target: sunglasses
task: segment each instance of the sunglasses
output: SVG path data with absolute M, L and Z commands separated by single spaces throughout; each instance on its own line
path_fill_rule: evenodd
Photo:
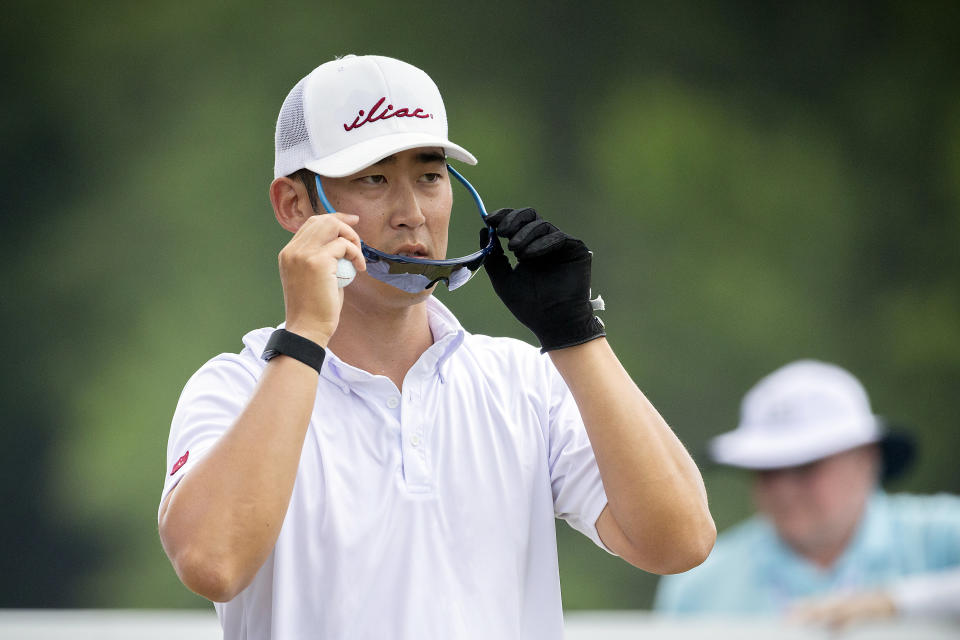
M 444 282 L 451 291 L 457 289 L 468 281 L 480 267 L 493 248 L 497 240 L 493 229 L 488 224 L 489 240 L 486 246 L 479 251 L 460 258 L 438 260 L 412 257 L 386 253 L 369 246 L 361 241 L 361 249 L 367 265 L 367 274 L 380 281 L 410 293 L 418 293 L 430 288 L 440 282 Z M 474 201 L 484 222 L 487 216 L 487 212 L 479 195 L 473 186 L 458 172 L 448 164 L 448 172 L 467 189 Z M 318 196 L 327 214 L 335 211 L 323 191 L 320 176 L 315 176 Z

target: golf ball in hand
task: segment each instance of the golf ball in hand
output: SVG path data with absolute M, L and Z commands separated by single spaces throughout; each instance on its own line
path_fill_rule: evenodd
M 356 275 L 356 270 L 353 264 L 348 260 L 344 258 L 339 258 L 337 264 L 336 274 L 338 282 L 338 286 L 341 288 L 345 287 L 352 282 Z

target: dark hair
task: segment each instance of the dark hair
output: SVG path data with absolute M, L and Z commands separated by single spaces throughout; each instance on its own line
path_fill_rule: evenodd
M 287 176 L 292 179 L 299 179 L 307 190 L 308 195 L 311 206 L 314 213 L 319 213 L 318 208 L 318 195 L 315 182 L 315 174 L 308 169 L 303 168 Z
M 911 466 L 915 459 L 917 446 L 915 437 L 909 432 L 895 424 L 893 431 L 887 430 L 884 436 L 879 443 L 882 461 L 881 479 L 886 481 L 899 476 Z

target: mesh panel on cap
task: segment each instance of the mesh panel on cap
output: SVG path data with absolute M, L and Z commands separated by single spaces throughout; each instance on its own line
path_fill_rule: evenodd
M 274 178 L 288 175 L 304 167 L 311 155 L 311 143 L 304 116 L 304 107 L 303 102 L 305 77 L 297 83 L 283 102 L 276 126 L 275 143 L 275 157 Z

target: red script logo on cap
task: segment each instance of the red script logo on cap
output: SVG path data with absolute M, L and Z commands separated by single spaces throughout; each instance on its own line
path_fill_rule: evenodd
M 188 450 L 184 455 L 179 458 L 173 466 L 171 471 L 170 476 L 174 475 L 187 461 L 189 454 Z
M 354 120 L 352 124 L 343 124 L 344 130 L 348 132 L 352 130 L 360 127 L 367 123 L 395 117 L 411 117 L 423 119 L 429 118 L 433 118 L 432 114 L 424 113 L 422 108 L 418 107 L 412 110 L 406 107 L 394 110 L 394 106 L 389 104 L 378 114 L 375 113 L 383 104 L 386 100 L 385 96 L 379 99 L 367 113 L 362 109 L 358 111 L 358 115 Z

